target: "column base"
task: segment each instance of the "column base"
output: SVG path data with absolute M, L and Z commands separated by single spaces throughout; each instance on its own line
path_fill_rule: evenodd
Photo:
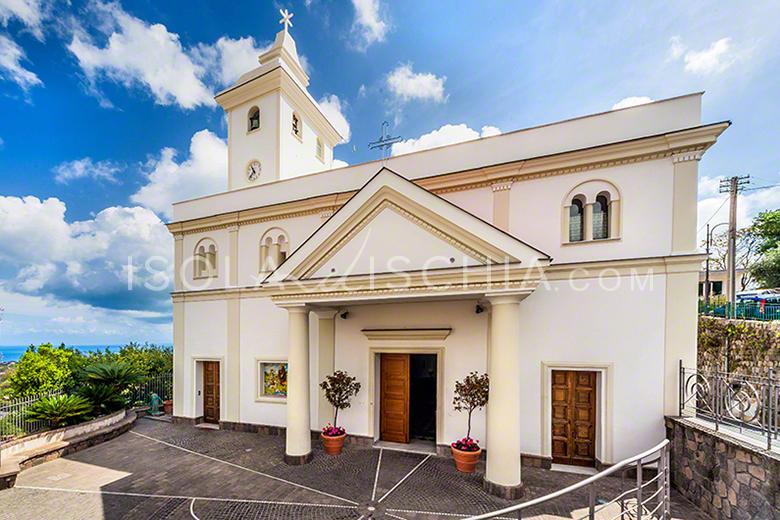
M 289 455 L 285 453 L 284 457 L 284 461 L 287 465 L 296 466 L 304 465 L 310 462 L 313 458 L 313 451 L 311 451 L 304 455 Z
M 509 500 L 516 500 L 521 498 L 524 494 L 524 486 L 522 482 L 515 486 L 506 486 L 490 482 L 487 478 L 483 478 L 483 490 L 488 493 L 494 496 Z

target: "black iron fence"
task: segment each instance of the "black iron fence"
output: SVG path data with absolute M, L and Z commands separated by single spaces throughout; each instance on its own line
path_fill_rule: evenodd
M 680 395 L 679 410 L 680 416 L 696 418 L 710 422 L 716 431 L 723 429 L 734 433 L 738 433 L 766 445 L 767 449 L 771 449 L 773 442 L 777 442 L 780 431 L 780 378 L 776 377 L 771 369 L 766 377 L 716 371 L 710 371 L 684 367 L 681 362 L 680 367 Z
M 165 374 L 145 377 L 141 383 L 133 385 L 129 388 L 129 406 L 134 407 L 149 406 L 151 401 L 152 394 L 158 395 L 163 401 L 172 400 L 173 396 L 173 373 Z

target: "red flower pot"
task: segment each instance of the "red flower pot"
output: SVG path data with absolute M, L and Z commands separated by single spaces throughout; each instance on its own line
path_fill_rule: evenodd
M 330 455 L 336 455 L 341 453 L 346 435 L 346 433 L 338 436 L 331 436 L 321 435 L 325 449 L 326 453 Z
M 463 451 L 452 447 L 452 450 L 456 465 L 456 468 L 460 471 L 470 473 L 474 472 L 482 451 L 481 447 L 478 451 Z
M 169 415 L 173 413 L 173 402 L 172 400 L 170 401 L 163 401 L 163 410 L 165 414 L 169 414 Z

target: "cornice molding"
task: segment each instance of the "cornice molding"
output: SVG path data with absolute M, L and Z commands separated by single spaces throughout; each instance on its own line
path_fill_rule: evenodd
M 719 135 L 728 127 L 729 123 L 719 123 L 663 135 L 636 139 L 631 141 L 603 145 L 589 149 L 566 152 L 554 155 L 516 161 L 509 163 L 411 180 L 416 184 L 438 195 L 455 192 L 525 181 L 671 158 L 677 162 L 684 160 L 698 160 L 716 141 Z M 199 233 L 222 229 L 222 220 L 232 220 L 241 226 L 338 210 L 357 190 L 347 192 L 332 193 L 303 200 L 280 203 L 227 214 L 168 224 L 170 232 Z
M 492 188 L 493 192 L 496 192 L 510 190 L 512 186 L 513 182 L 511 179 L 510 181 L 493 183 Z
M 369 341 L 443 341 L 451 334 L 452 328 L 425 328 L 423 329 L 363 329 L 361 331 Z

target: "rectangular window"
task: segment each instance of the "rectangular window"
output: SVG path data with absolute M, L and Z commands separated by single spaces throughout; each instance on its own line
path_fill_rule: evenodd
M 581 214 L 574 216 L 570 216 L 569 223 L 569 242 L 578 242 L 583 240 L 582 218 Z
M 318 138 L 316 142 L 316 154 L 318 158 L 322 159 L 323 157 L 323 145 L 322 140 Z
M 712 282 L 712 292 L 714 295 L 718 295 L 722 294 L 723 290 L 723 282 L 721 281 L 714 281 L 716 282 Z

